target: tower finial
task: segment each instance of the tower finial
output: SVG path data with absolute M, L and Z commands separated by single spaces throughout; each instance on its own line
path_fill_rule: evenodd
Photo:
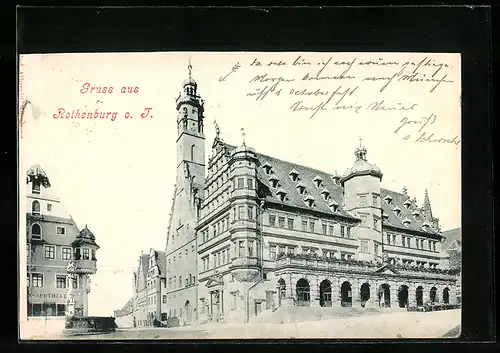
M 189 77 L 191 80 L 191 74 L 192 68 L 191 61 L 191 57 L 189 57 L 188 69 L 189 73 Z
M 359 136 L 360 148 L 363 147 L 362 144 L 362 138 L 360 137 Z
M 245 138 L 245 132 L 243 127 L 241 128 L 242 136 L 242 144 L 245 148 L 246 147 Z

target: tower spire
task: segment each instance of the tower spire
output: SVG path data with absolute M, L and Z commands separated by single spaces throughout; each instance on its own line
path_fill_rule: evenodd
M 220 129 L 218 124 L 215 118 L 214 121 L 214 122 L 216 134 L 216 138 L 219 139 L 220 139 Z
M 191 74 L 192 68 L 191 61 L 191 57 L 189 57 L 188 68 L 189 75 L 189 79 L 191 79 L 192 78 Z
M 360 144 L 355 150 L 356 161 L 358 161 L 362 160 L 366 161 L 367 148 L 362 145 L 362 141 L 361 137 L 359 138 Z
M 245 138 L 245 132 L 243 127 L 241 128 L 242 136 L 242 146 L 245 147 L 246 147 Z
M 427 188 L 426 187 L 425 192 L 424 201 L 423 206 L 426 218 L 429 220 L 430 220 L 433 218 L 432 213 L 430 201 Z

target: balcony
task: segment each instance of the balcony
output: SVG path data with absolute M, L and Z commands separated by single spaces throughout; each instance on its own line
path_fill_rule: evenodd
M 231 263 L 230 268 L 235 267 L 254 267 L 258 266 L 258 259 L 255 257 L 237 257 L 239 258 L 234 258 Z
M 372 274 L 383 265 L 372 262 L 321 257 L 307 254 L 281 254 L 276 261 L 276 270 L 295 268 L 301 268 L 309 270 L 320 270 L 350 272 Z M 430 279 L 457 280 L 455 270 L 446 270 L 417 267 L 412 267 L 404 265 L 391 265 L 395 270 L 399 272 L 402 277 L 416 277 Z
M 77 267 L 78 268 L 76 272 L 82 274 L 95 274 L 97 269 L 96 266 L 96 260 L 86 259 L 79 259 L 74 261 Z

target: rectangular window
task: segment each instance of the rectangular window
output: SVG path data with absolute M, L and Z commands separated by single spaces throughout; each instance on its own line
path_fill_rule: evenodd
M 379 223 L 378 219 L 374 218 L 373 220 L 374 228 L 375 230 L 379 230 Z
M 241 219 L 245 219 L 245 211 L 244 206 L 239 206 L 238 209 L 238 219 L 243 220 Z
M 341 232 L 341 236 L 344 237 L 345 235 L 345 227 L 346 226 L 342 225 L 340 227 Z
M 405 238 L 407 239 L 407 247 L 410 247 L 410 237 Z
M 165 304 L 167 301 L 167 297 L 168 296 L 164 295 L 163 294 L 162 299 L 163 304 Z
M 387 240 L 387 244 L 389 244 L 390 246 L 391 242 L 391 234 L 387 234 L 386 236 Z
M 302 222 L 302 231 L 307 231 L 307 226 L 308 222 L 305 220 L 303 221 Z
M 313 232 L 314 234 L 315 228 L 315 223 L 314 221 L 310 221 L 309 224 L 310 232 Z
M 226 260 L 228 264 L 230 261 L 230 252 L 228 248 L 226 251 Z
M 269 215 L 269 222 L 270 226 L 274 227 L 276 222 L 276 216 L 274 215 Z
M 366 227 L 368 226 L 368 216 L 363 214 L 361 215 L 360 216 L 361 222 L 361 226 Z
M 374 245 L 374 252 L 377 256 L 379 253 L 379 246 L 376 242 Z
M 394 234 L 392 235 L 393 239 L 393 244 L 396 244 L 396 234 Z
M 254 218 L 254 207 L 252 206 L 248 206 L 248 218 L 249 220 L 253 220 Z
M 245 255 L 244 248 L 245 250 L 244 245 L 244 241 L 239 241 L 239 249 L 238 256 L 240 257 L 244 257 Z
M 279 226 L 280 228 L 284 228 L 285 226 L 285 217 L 280 217 L 278 218 Z
M 87 248 L 83 248 L 83 260 L 89 260 L 90 258 L 89 249 Z
M 270 253 L 269 251 L 270 256 L 270 260 L 275 260 L 276 258 L 276 246 L 271 246 L 270 249 Z
M 62 249 L 62 260 L 71 260 L 72 250 L 72 248 L 64 247 Z
M 328 230 L 329 235 L 333 235 L 334 233 L 334 227 L 333 225 L 329 225 Z
M 249 178 L 247 180 L 248 188 L 250 189 L 254 189 L 253 183 L 253 179 Z
M 66 288 L 66 285 L 67 279 L 65 275 L 56 275 L 56 288 Z
M 244 178 L 238 178 L 238 182 L 237 187 L 240 188 L 244 188 Z
M 367 205 L 367 199 L 366 195 L 360 195 L 359 197 L 360 207 L 366 207 Z
M 31 276 L 31 286 L 34 287 L 42 288 L 43 286 L 43 274 L 37 273 L 32 273 Z
M 65 227 L 57 226 L 56 229 L 57 235 L 62 235 L 62 236 L 66 234 L 66 229 Z
M 179 288 L 182 288 L 182 276 L 179 276 Z
M 373 206 L 375 207 L 379 207 L 379 200 L 378 202 L 379 198 L 378 195 L 373 195 Z
M 248 255 L 249 257 L 253 257 L 253 249 L 254 241 L 248 241 Z
M 288 229 L 294 229 L 294 219 L 292 218 L 288 218 Z
M 220 234 L 221 232 L 221 225 L 220 221 L 217 225 L 217 234 Z
M 347 226 L 346 228 L 348 229 L 346 229 L 347 233 L 347 238 L 351 238 L 351 227 Z
M 53 246 L 45 246 L 45 258 L 48 259 L 55 259 L 55 247 Z
M 96 252 L 93 248 L 91 251 L 91 260 L 94 260 L 95 262 L 96 258 Z
M 47 203 L 47 211 L 49 211 L 49 213 L 52 209 L 52 204 L 51 203 Z
M 367 253 L 368 251 L 368 242 L 366 241 L 361 241 L 361 252 Z
M 36 182 L 32 182 L 32 193 L 39 194 L 40 192 L 40 183 Z
M 327 233 L 327 226 L 326 224 L 322 224 L 322 233 L 326 235 Z

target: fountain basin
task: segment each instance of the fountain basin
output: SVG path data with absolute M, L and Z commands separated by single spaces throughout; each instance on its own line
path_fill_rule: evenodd
M 68 334 L 84 334 L 101 333 L 114 332 L 117 326 L 115 322 L 115 317 L 82 316 L 68 316 L 65 321 L 65 327 L 64 332 Z

